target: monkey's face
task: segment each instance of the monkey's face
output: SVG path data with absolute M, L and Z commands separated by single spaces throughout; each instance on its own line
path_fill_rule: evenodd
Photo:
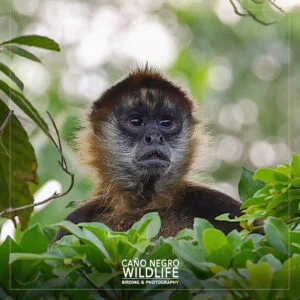
M 177 176 L 183 175 L 179 173 L 186 159 L 185 157 L 190 146 L 191 136 L 189 113 L 183 110 L 177 105 L 166 95 L 157 90 L 148 90 L 142 90 L 126 98 L 113 110 L 104 126 L 104 135 L 103 139 L 107 154 L 107 164 L 112 173 L 114 179 L 124 184 L 130 188 L 141 182 L 145 183 L 158 179 L 165 184 L 174 182 Z

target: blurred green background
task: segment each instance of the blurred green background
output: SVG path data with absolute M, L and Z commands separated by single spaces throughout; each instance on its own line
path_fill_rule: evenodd
M 209 124 L 209 131 L 215 136 L 212 148 L 204 160 L 201 175 L 201 182 L 212 184 L 226 193 L 237 197 L 237 186 L 242 166 L 254 170 L 260 167 L 268 167 L 289 161 L 291 151 L 300 153 L 300 107 L 299 103 L 300 83 L 299 61 L 300 41 L 300 14 L 298 1 L 280 1 L 287 12 L 273 25 L 263 26 L 249 17 L 241 17 L 235 14 L 229 0 L 183 0 L 179 1 L 150 0 L 109 1 L 91 0 L 87 1 L 65 0 L 3 0 L 0 6 L 0 41 L 26 34 L 38 34 L 47 36 L 57 41 L 62 49 L 61 53 L 50 53 L 46 51 L 30 49 L 43 61 L 43 65 L 27 61 L 21 58 L 1 55 L 1 60 L 8 63 L 25 84 L 25 93 L 42 115 L 47 119 L 46 110 L 50 111 L 54 117 L 61 134 L 65 154 L 76 177 L 74 189 L 65 197 L 55 200 L 43 207 L 37 207 L 30 222 L 46 225 L 62 220 L 73 208 L 65 208 L 70 201 L 84 201 L 92 189 L 92 184 L 86 171 L 80 165 L 73 146 L 73 140 L 89 105 L 109 86 L 137 65 L 148 62 L 189 90 L 194 98 L 202 107 Z M 52 194 L 54 190 L 64 190 L 69 181 L 56 162 L 60 157 L 49 141 L 39 129 L 19 111 L 15 110 L 29 133 L 38 158 L 39 191 L 35 194 L 35 201 L 39 201 Z

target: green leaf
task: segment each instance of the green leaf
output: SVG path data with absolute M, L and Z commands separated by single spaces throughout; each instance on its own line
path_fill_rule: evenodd
M 300 231 L 291 231 L 290 234 L 290 242 L 292 243 L 299 244 L 300 246 Z
M 78 206 L 78 202 L 76 201 L 70 201 L 66 206 L 65 208 L 76 208 Z
M 47 238 L 43 232 L 38 224 L 36 224 L 36 225 L 30 228 L 24 233 L 20 242 L 23 251 L 29 253 L 41 253 L 46 251 L 48 246 L 49 242 Z
M 271 288 L 272 280 L 272 275 L 273 277 L 272 271 L 270 265 L 266 262 L 265 262 L 258 264 L 254 264 L 250 261 L 247 261 L 246 265 L 249 272 L 250 282 L 252 288 L 257 289 L 266 289 L 266 290 Z
M 265 197 L 258 197 L 256 198 L 249 198 L 241 205 L 240 209 L 244 209 L 254 205 L 265 206 L 266 204 Z
M 0 89 L 27 115 L 47 134 L 45 135 L 49 135 L 48 126 L 46 122 L 43 119 L 38 112 L 31 104 L 26 98 L 23 94 L 15 90 L 5 83 L 4 81 L 0 80 Z
M 233 255 L 235 255 L 240 252 L 241 247 L 243 242 L 243 240 L 240 234 L 237 230 L 232 230 L 227 236 L 227 241 L 228 243 L 231 247 L 233 251 Z
M 196 240 L 196 235 L 195 231 L 189 228 L 186 228 L 178 232 L 177 236 L 176 234 L 176 239 L 181 239 L 192 240 Z
M 4 64 L 0 62 L 0 71 L 2 72 L 9 78 L 22 90 L 24 89 L 24 85 L 23 83 L 9 67 Z
M 288 193 L 283 193 L 285 194 L 279 194 L 279 195 L 274 197 L 270 199 L 268 204 L 266 208 L 266 213 L 271 213 L 271 211 L 279 205 L 280 205 L 284 203 L 286 204 L 287 211 L 288 210 L 287 205 L 289 200 L 289 196 Z
M 33 61 L 41 63 L 40 59 L 30 52 L 22 48 L 15 46 L 11 45 L 9 46 L 5 46 L 4 48 L 11 52 L 20 56 L 28 59 Z
M 10 251 L 14 252 L 16 251 L 20 251 L 19 247 L 14 241 L 14 240 L 9 237 L 7 237 L 5 241 L 1 243 L 0 244 L 0 264 L 1 268 L 0 269 L 0 280 L 1 286 L 3 286 L 7 288 L 8 289 L 10 285 L 10 281 L 11 279 L 9 275 L 10 275 L 9 266 L 9 257 Z
M 300 155 L 294 153 L 292 156 L 291 165 L 291 175 L 294 177 L 300 178 Z
M 27 134 L 23 127 L 14 114 L 12 114 L 10 121 L 0 137 L 6 150 L 0 148 L 0 188 L 1 192 L 0 211 L 4 210 L 10 206 L 14 208 L 33 203 L 33 197 L 30 191 L 31 186 L 37 184 L 37 176 L 36 172 L 37 166 L 37 162 L 33 147 L 30 142 Z M 5 216 L 8 217 L 19 216 L 22 231 L 27 228 L 29 219 L 32 212 L 33 208 L 28 209 L 13 213 L 12 216 Z M 8 107 L 0 100 L 0 123 L 1 125 L 9 113 Z M 7 155 L 7 151 L 9 151 L 9 158 Z
M 23 253 L 12 253 L 10 256 L 10 258 L 9 263 L 11 264 L 16 261 L 19 260 L 62 260 L 63 262 L 64 258 L 63 257 L 47 254 L 41 254 Z
M 281 261 L 283 261 L 288 258 L 288 254 L 286 254 L 273 247 L 269 246 L 262 246 L 257 249 L 257 254 L 261 257 L 266 255 L 271 254 L 276 258 Z
M 110 257 L 102 242 L 97 238 L 95 234 L 89 231 L 84 228 L 81 230 L 79 227 L 72 223 L 68 221 L 64 221 L 57 224 L 55 224 L 55 226 L 59 226 L 73 234 L 80 239 L 80 240 L 88 245 L 91 245 L 97 249 L 98 249 L 99 253 L 100 254 L 109 259 Z
M 88 277 L 98 288 L 102 287 L 102 286 L 113 278 L 120 275 L 122 273 L 120 272 L 108 273 L 98 272 L 94 272 L 90 274 L 89 273 Z
M 258 264 L 262 262 L 266 262 L 270 265 L 273 270 L 274 271 L 279 270 L 282 266 L 281 261 L 276 258 L 275 257 L 275 256 L 271 254 L 268 254 L 264 256 L 258 261 Z
M 223 232 L 214 228 L 209 228 L 205 230 L 204 231 L 202 235 L 203 244 L 208 255 L 212 253 L 212 252 L 220 247 L 224 244 L 226 244 L 228 243 L 226 237 Z
M 289 183 L 290 179 L 288 176 L 283 173 L 273 169 L 267 168 L 261 168 L 256 171 L 252 179 L 259 180 L 270 183 L 282 183 L 287 184 Z
M 232 266 L 234 269 L 245 268 L 246 266 L 246 262 L 249 261 L 256 262 L 257 260 L 257 255 L 254 251 L 249 249 L 245 249 L 238 253 L 233 259 Z
M 233 254 L 233 252 L 229 244 L 222 244 L 222 245 L 215 249 L 210 252 L 207 258 L 207 260 L 212 262 L 227 269 L 229 267 Z
M 265 221 L 264 228 L 268 242 L 275 248 L 286 254 L 288 253 L 289 235 L 289 230 L 288 226 L 284 223 L 284 221 L 278 218 L 272 217 L 270 217 Z
M 195 218 L 194 221 L 193 228 L 196 233 L 196 237 L 199 244 L 203 246 L 202 237 L 204 231 L 209 228 L 213 228 L 212 224 L 210 224 L 207 220 L 199 218 Z
M 161 238 L 157 246 L 147 257 L 149 260 L 152 259 L 160 259 L 163 257 L 171 257 L 173 252 L 172 253 L 172 248 L 170 244 L 166 242 L 165 241 L 163 238 Z
M 49 50 L 60 51 L 59 45 L 53 40 L 49 38 L 43 36 L 35 35 L 28 35 L 26 36 L 21 36 L 8 41 L 3 42 L 0 44 L 1 46 L 9 44 L 18 44 L 30 46 L 47 49 Z
M 176 256 L 183 260 L 188 267 L 192 268 L 196 268 L 196 269 L 201 271 L 208 272 L 209 270 L 209 266 L 211 266 L 214 264 L 210 263 L 202 263 L 203 261 L 205 262 L 205 253 L 199 245 L 194 245 L 189 241 L 183 240 L 169 239 L 165 241 L 170 244 L 173 248 L 173 251 Z
M 230 213 L 224 213 L 220 215 L 215 218 L 215 220 L 222 221 L 235 222 L 239 222 L 245 220 L 247 220 L 247 217 L 244 216 L 231 218 L 229 217 L 230 215 Z
M 280 289 L 285 289 L 283 298 L 281 299 L 297 299 L 298 296 L 299 298 L 300 292 L 300 287 L 299 283 L 300 273 L 300 255 L 296 255 L 291 258 L 287 259 L 283 264 L 281 269 L 277 271 L 274 275 L 273 284 L 273 288 Z
M 153 213 L 148 213 L 143 216 L 142 219 L 135 223 L 131 228 L 136 229 L 139 234 L 144 235 L 148 238 L 151 239 L 153 238 L 159 233 L 161 225 L 161 220 L 158 213 L 156 212 L 151 212 Z
M 260 189 L 265 186 L 265 183 L 259 180 L 253 180 L 253 178 L 254 172 L 251 171 L 246 168 L 243 168 L 238 188 L 241 201 L 243 202 L 247 199 L 253 197 L 256 191 Z

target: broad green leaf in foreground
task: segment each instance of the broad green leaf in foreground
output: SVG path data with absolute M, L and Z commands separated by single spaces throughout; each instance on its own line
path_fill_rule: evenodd
M 285 222 L 279 218 L 271 217 L 270 217 L 266 220 L 264 228 L 266 235 L 267 239 L 272 246 L 277 249 L 284 253 L 288 253 L 289 233 L 289 229 Z
M 149 213 L 143 216 L 143 218 L 137 222 L 131 227 L 135 229 L 139 232 L 137 233 L 139 233 L 144 235 L 150 239 L 156 236 L 159 232 L 161 225 L 161 220 L 157 212 L 152 212 L 154 213 Z
M 18 119 L 12 114 L 10 123 L 5 127 L 4 131 L 0 137 L 4 147 L 0 148 L 0 189 L 1 193 L 0 206 L 0 211 L 10 207 L 14 208 L 33 203 L 33 197 L 31 191 L 35 189 L 37 178 L 36 170 L 37 166 L 37 163 L 33 147 L 29 141 L 28 136 Z M 34 208 L 30 208 L 13 214 L 18 216 L 21 224 L 21 228 L 24 229 L 27 227 L 30 216 Z M 0 123 L 1 125 L 9 113 L 8 107 L 0 99 Z

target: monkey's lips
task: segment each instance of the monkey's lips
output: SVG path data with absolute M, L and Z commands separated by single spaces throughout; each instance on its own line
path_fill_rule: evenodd
M 164 152 L 156 150 L 154 150 L 144 154 L 137 160 L 139 164 L 140 164 L 145 167 L 154 168 L 165 168 L 169 166 L 170 164 L 170 160 L 166 154 Z

